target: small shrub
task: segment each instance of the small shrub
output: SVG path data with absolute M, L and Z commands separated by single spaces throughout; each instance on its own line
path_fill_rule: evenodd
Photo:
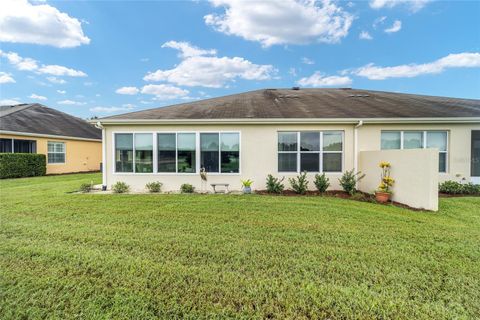
M 464 194 L 473 195 L 480 195 L 480 185 L 471 183 L 468 183 L 463 185 L 463 192 Z
M 316 173 L 314 182 L 315 186 L 319 192 L 323 193 L 327 190 L 330 185 L 329 180 L 326 176 L 324 172 L 322 175 L 317 174 Z
M 112 187 L 112 191 L 115 193 L 124 193 L 129 191 L 130 187 L 125 182 L 117 181 Z
M 283 180 L 286 178 L 284 177 L 281 179 L 273 177 L 270 173 L 267 177 L 266 186 L 267 192 L 272 193 L 277 193 L 277 194 L 281 193 L 284 189 Z
M 253 185 L 253 180 L 249 179 L 245 180 L 241 180 L 242 186 L 247 188 L 251 187 L 252 183 Z
M 195 191 L 195 187 L 192 186 L 194 185 L 188 184 L 182 184 L 180 188 L 181 193 L 193 193 Z
M 46 156 L 43 154 L 21 153 L 0 153 L 0 179 L 13 178 L 27 177 L 36 176 L 42 176 L 46 174 Z
M 378 192 L 388 193 L 390 194 L 392 193 L 391 189 L 395 182 L 395 180 L 390 176 L 391 164 L 388 162 L 384 161 L 380 162 L 379 166 L 382 170 L 381 175 L 381 179 L 380 183 L 378 187 Z
M 455 194 L 476 195 L 480 195 L 480 185 L 476 185 L 471 183 L 463 184 L 460 183 L 455 181 L 449 180 L 439 184 L 439 192 L 447 194 L 457 195 Z
M 80 186 L 80 191 L 84 193 L 88 193 L 92 191 L 93 188 L 92 183 L 82 183 Z
M 297 194 L 305 194 L 308 189 L 308 181 L 306 176 L 307 174 L 306 170 L 299 175 L 295 178 L 289 178 L 289 181 L 292 188 Z
M 149 192 L 153 193 L 157 193 L 161 192 L 161 189 L 163 185 L 161 182 L 155 181 L 157 182 L 151 182 L 146 184 L 146 188 Z
M 349 170 L 351 171 L 346 171 L 339 180 L 340 185 L 341 185 L 343 190 L 351 195 L 355 194 L 356 190 L 356 185 L 359 181 L 365 177 L 365 174 L 361 174 L 361 172 L 354 173 L 353 170 Z

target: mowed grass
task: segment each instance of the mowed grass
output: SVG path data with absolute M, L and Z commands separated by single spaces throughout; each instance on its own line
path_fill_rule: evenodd
M 415 212 L 400 208 L 333 198 L 223 195 L 117 195 L 71 194 L 83 182 L 100 182 L 99 174 L 81 174 L 0 181 L 0 319 L 76 318 L 80 319 L 225 318 L 289 318 L 370 319 L 374 318 L 435 319 L 471 319 L 480 317 L 480 198 L 457 198 L 441 199 L 439 213 Z

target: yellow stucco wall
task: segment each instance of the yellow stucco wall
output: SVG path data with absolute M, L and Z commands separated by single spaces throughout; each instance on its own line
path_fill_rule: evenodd
M 65 142 L 66 159 L 65 164 L 47 164 L 47 174 L 53 174 L 79 172 L 96 171 L 100 170 L 100 164 L 102 160 L 102 143 L 95 141 L 88 141 L 57 138 L 52 138 L 20 135 L 0 134 L 0 138 L 31 140 L 36 140 L 37 146 L 37 153 L 47 155 L 48 141 Z
M 270 174 L 280 177 L 294 177 L 297 173 L 279 173 L 277 169 L 277 131 L 340 130 L 344 132 L 344 147 L 343 170 L 350 170 L 354 168 L 354 125 L 277 124 L 267 125 L 262 124 L 242 125 L 224 125 L 105 125 L 106 147 L 106 173 L 104 182 L 109 187 L 117 181 L 123 181 L 127 183 L 134 189 L 144 189 L 146 183 L 153 181 L 161 181 L 164 185 L 164 190 L 179 190 L 181 184 L 186 183 L 193 184 L 198 190 L 202 187 L 200 178 L 198 174 L 164 174 L 146 173 L 142 174 L 124 173 L 115 173 L 113 169 L 114 163 L 114 151 L 112 136 L 114 132 L 174 132 L 186 131 L 190 132 L 219 131 L 240 131 L 240 174 L 209 174 L 208 181 L 208 191 L 211 183 L 229 183 L 232 190 L 241 190 L 241 184 L 240 179 L 254 179 L 253 189 L 264 189 L 266 176 Z M 380 150 L 381 136 L 381 130 L 447 130 L 449 134 L 448 143 L 449 147 L 447 172 L 439 174 L 438 180 L 442 181 L 451 179 L 458 180 L 457 174 L 470 180 L 470 158 L 471 130 L 480 130 L 480 124 L 453 124 L 397 125 L 389 124 L 375 125 L 367 124 L 358 129 L 358 152 Z M 330 179 L 332 189 L 340 189 L 338 178 L 342 175 L 338 173 L 326 174 Z M 309 187 L 314 188 L 313 179 L 315 173 L 310 173 L 309 178 Z M 286 178 L 285 185 L 290 186 Z

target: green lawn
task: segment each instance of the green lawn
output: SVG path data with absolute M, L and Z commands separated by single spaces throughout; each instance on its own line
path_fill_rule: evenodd
M 439 213 L 414 212 L 399 208 L 332 198 L 300 197 L 213 195 L 114 195 L 68 194 L 84 182 L 100 182 L 100 174 L 84 174 L 0 181 L 0 319 L 70 318 L 93 319 L 97 318 L 134 319 L 167 318 L 292 318 L 369 319 L 373 318 L 438 319 L 470 319 L 480 317 L 480 198 L 441 198 Z

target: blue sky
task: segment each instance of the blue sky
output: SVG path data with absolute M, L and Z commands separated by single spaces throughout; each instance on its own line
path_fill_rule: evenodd
M 346 87 L 480 99 L 480 1 L 474 1 L 376 0 L 368 1 L 292 1 L 250 2 L 231 0 L 164 2 L 93 1 L 48 1 L 2 0 L 0 6 L 0 103 L 38 102 L 80 117 L 103 116 L 168 105 L 262 88 L 285 87 Z

